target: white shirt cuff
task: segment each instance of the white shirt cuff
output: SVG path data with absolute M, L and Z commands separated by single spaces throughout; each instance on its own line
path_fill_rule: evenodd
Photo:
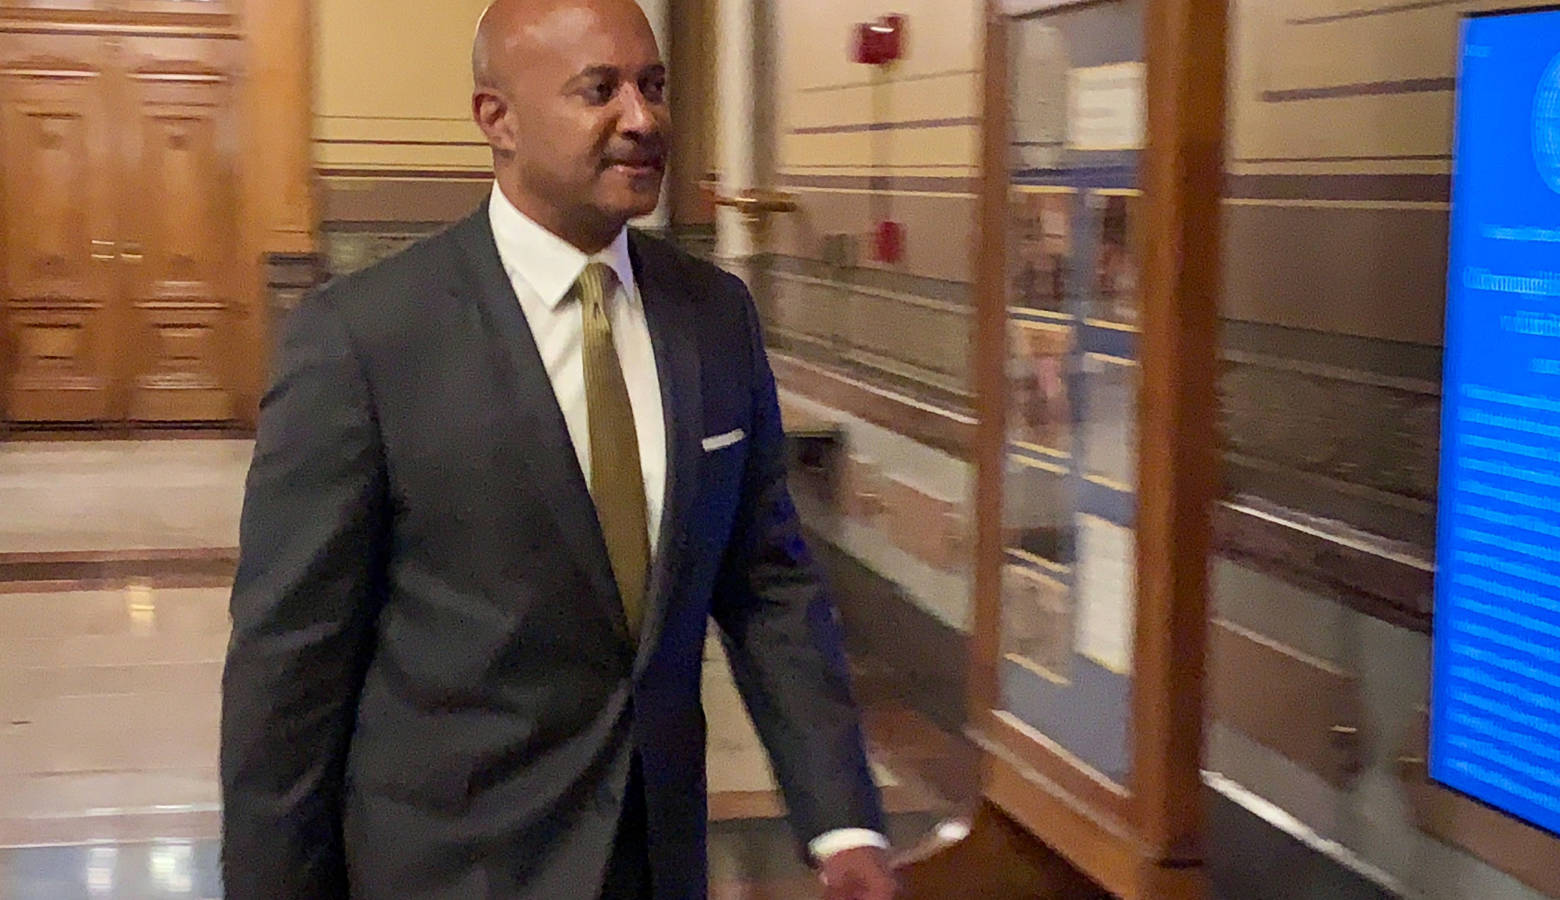
M 890 846 L 888 839 L 880 833 L 866 829 L 846 828 L 825 832 L 809 842 L 808 851 L 815 860 L 821 861 L 842 851 L 864 847 L 871 847 L 887 850 Z

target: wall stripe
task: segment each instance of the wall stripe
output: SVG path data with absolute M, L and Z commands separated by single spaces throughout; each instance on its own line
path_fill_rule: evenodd
M 1286 24 L 1299 26 L 1324 24 L 1353 19 L 1364 18 L 1456 5 L 1467 5 L 1471 0 L 1415 0 L 1411 2 L 1390 5 L 1369 9 L 1352 10 L 1340 13 L 1289 19 Z
M 1450 175 L 1444 174 L 1349 174 L 1339 175 L 1247 174 L 1227 175 L 1224 195 L 1230 200 L 1295 201 L 1335 203 L 1400 204 L 1446 204 L 1450 198 Z M 782 173 L 778 180 L 783 187 L 848 192 L 974 196 L 979 193 L 980 178 L 951 176 L 841 175 Z
M 778 177 L 784 187 L 858 191 L 922 193 L 974 194 L 979 184 L 979 179 L 963 177 L 872 175 L 867 176 L 845 175 L 805 175 L 783 174 Z
M 1450 176 L 1446 174 L 1393 174 L 1319 175 L 1251 174 L 1226 176 L 1224 194 L 1230 198 L 1279 200 L 1380 201 L 1447 202 L 1450 197 Z
M 1423 93 L 1448 92 L 1455 89 L 1456 82 L 1455 78 L 1435 77 L 1431 78 L 1418 78 L 1301 88 L 1263 91 L 1259 96 L 1264 103 L 1280 103 L 1310 100 Z
M 875 87 L 896 84 L 978 74 L 980 70 L 971 68 L 954 69 L 894 77 L 892 76 L 879 80 L 850 82 L 797 88 L 796 93 L 803 94 Z
M 895 121 L 891 122 L 870 122 L 793 128 L 789 133 L 795 135 L 806 135 L 893 131 L 921 129 L 979 126 L 981 120 L 977 117 L 957 117 L 953 118 L 935 118 Z
M 474 169 L 412 169 L 390 168 L 344 168 L 320 167 L 315 170 L 317 176 L 324 178 L 357 178 L 381 180 L 442 180 L 465 181 L 492 181 L 493 175 L 492 170 Z

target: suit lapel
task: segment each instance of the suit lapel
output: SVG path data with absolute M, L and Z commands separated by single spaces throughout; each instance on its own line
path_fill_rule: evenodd
M 661 524 L 647 597 L 648 602 L 635 673 L 641 671 L 658 643 L 686 543 L 689 508 L 697 493 L 702 452 L 703 407 L 700 366 L 691 298 L 686 295 L 673 260 L 653 244 L 631 233 L 631 254 L 656 359 L 667 438 L 667 477 Z
M 514 395 L 512 407 L 520 421 L 519 434 L 530 443 L 519 456 L 539 494 L 552 513 L 573 556 L 593 588 L 591 595 L 601 601 L 621 637 L 628 641 L 628 629 L 599 523 L 563 415 L 534 339 L 496 248 L 485 204 L 476 213 L 455 227 L 455 236 L 463 252 L 469 292 L 477 298 L 485 318 L 505 352 Z

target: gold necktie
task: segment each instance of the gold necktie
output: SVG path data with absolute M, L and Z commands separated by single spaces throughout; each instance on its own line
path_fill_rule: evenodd
M 606 263 L 590 263 L 574 285 L 581 304 L 583 327 L 583 353 L 591 463 L 590 488 L 631 634 L 637 641 L 641 625 L 649 564 L 647 509 L 636 429 L 629 396 L 612 335 L 606 304 L 616 285 L 616 275 Z

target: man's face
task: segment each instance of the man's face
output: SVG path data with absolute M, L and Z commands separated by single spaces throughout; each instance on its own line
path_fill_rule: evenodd
M 522 210 L 551 224 L 614 232 L 630 219 L 655 210 L 667 164 L 670 118 L 666 98 L 666 73 L 651 28 L 631 0 L 581 0 L 563 4 L 506 34 L 493 63 L 500 83 L 493 91 L 503 103 L 503 112 L 492 125 L 513 142 L 495 140 L 499 167 L 510 166 L 513 186 L 523 195 Z M 483 89 L 476 96 L 479 124 L 482 120 Z

